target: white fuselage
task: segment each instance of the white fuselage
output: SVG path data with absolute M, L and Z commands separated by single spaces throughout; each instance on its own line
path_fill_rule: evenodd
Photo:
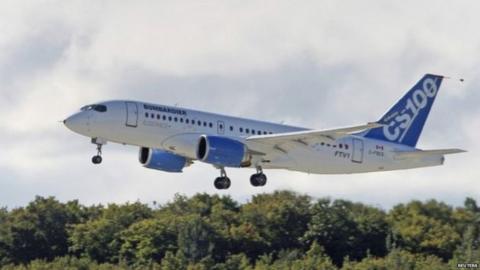
M 205 135 L 225 136 L 243 142 L 250 136 L 285 133 L 308 130 L 304 128 L 228 116 L 175 107 L 165 106 L 133 101 L 109 101 L 100 103 L 106 106 L 107 110 L 103 112 L 92 110 L 84 110 L 77 113 L 65 120 L 65 124 L 72 130 L 85 136 L 118 143 L 164 150 L 185 157 L 190 160 L 197 160 L 196 150 L 200 136 Z M 250 167 L 260 166 L 265 169 L 274 168 L 291 170 L 322 174 L 342 174 L 405 169 L 441 165 L 443 161 L 443 156 L 437 156 L 414 159 L 395 159 L 394 151 L 411 151 L 416 150 L 408 146 L 370 139 L 355 135 L 350 135 L 338 140 L 334 140 L 327 138 L 320 138 L 314 143 L 291 142 L 292 146 L 286 145 L 276 152 L 256 157 Z

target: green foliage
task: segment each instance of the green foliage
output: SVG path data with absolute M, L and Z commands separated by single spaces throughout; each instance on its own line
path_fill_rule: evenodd
M 422 255 L 416 255 L 406 251 L 395 249 L 385 257 L 381 258 L 369 256 L 358 262 L 352 262 L 348 261 L 343 264 L 342 270 L 388 270 L 392 269 L 399 270 L 410 270 L 412 269 L 425 270 L 436 269 L 434 270 L 450 269 L 447 265 L 443 263 L 441 259 L 435 256 L 429 255 L 426 256 Z
M 67 229 L 69 225 L 80 222 L 85 214 L 76 201 L 65 204 L 60 203 L 52 197 L 47 198 L 37 197 L 27 207 L 15 209 L 5 218 L 5 211 L 3 210 L 0 218 L 3 219 L 0 231 L 0 253 L 8 253 L 11 261 L 17 263 L 27 263 L 35 259 L 45 259 L 50 260 L 60 256 L 66 255 L 68 250 L 68 238 Z M 0 261 L 5 261 L 5 259 L 0 259 Z
M 292 192 L 287 191 L 277 192 L 270 194 L 264 194 L 253 196 L 252 201 L 243 206 L 240 214 L 241 222 L 238 226 L 234 226 L 231 231 L 234 239 L 238 248 L 237 252 L 244 252 L 250 257 L 254 258 L 266 253 L 274 252 L 287 248 L 302 248 L 302 243 L 300 240 L 306 230 L 311 217 L 310 210 L 310 198 L 307 196 L 300 196 Z
M 303 254 L 297 251 L 299 250 L 284 251 L 280 252 L 277 260 L 272 260 L 272 256 L 265 256 L 258 261 L 255 270 L 264 269 L 297 270 L 336 270 L 337 268 L 332 262 L 330 258 L 325 253 L 324 248 L 320 246 L 315 242 L 314 242 L 306 253 Z
M 11 259 L 10 250 L 11 245 L 12 241 L 10 232 L 9 231 L 9 226 L 8 222 L 9 214 L 6 208 L 0 208 L 0 266 L 9 263 Z
M 393 208 L 388 217 L 392 232 L 396 240 L 396 246 L 414 253 L 422 253 L 435 255 L 447 261 L 451 257 L 456 247 L 460 244 L 461 236 L 455 227 L 455 221 L 453 217 L 453 209 L 445 204 L 432 200 L 425 203 L 414 201 L 406 205 L 401 204 Z
M 200 194 L 189 197 L 178 195 L 169 203 L 152 208 L 138 202 L 119 205 L 115 204 L 85 207 L 74 201 L 62 203 L 52 198 L 37 197 L 25 207 L 13 209 L 0 208 L 0 269 L 127 269 L 234 270 L 299 269 L 351 270 L 380 269 L 455 269 L 458 263 L 480 263 L 480 209 L 472 198 L 467 198 L 463 207 L 453 208 L 437 201 L 417 202 L 397 205 L 387 213 L 383 210 L 362 204 L 341 200 L 321 199 L 314 201 L 309 197 L 286 191 L 280 191 L 269 194 L 255 195 L 250 202 L 241 205 L 227 196 Z
M 150 264 L 155 261 L 160 261 L 167 251 L 172 251 L 176 250 L 176 233 L 166 224 L 160 220 L 152 219 L 147 219 L 135 223 L 121 233 L 121 240 L 122 244 L 119 256 L 129 264 L 146 265 Z
M 164 270 L 183 270 L 187 268 L 188 264 L 188 263 L 185 257 L 182 252 L 177 252 L 175 256 L 172 252 L 168 251 L 163 259 L 161 263 L 161 269 Z
M 252 268 L 248 259 L 246 255 L 242 253 L 240 254 L 232 255 L 228 257 L 225 263 L 218 264 L 211 270 L 251 270 Z
M 51 261 L 39 259 L 34 260 L 25 265 L 16 265 L 18 266 L 12 264 L 3 266 L 2 270 L 67 270 L 126 270 L 130 268 L 125 265 L 99 264 L 90 260 L 86 258 L 79 258 L 67 256 L 65 257 L 58 257 Z
M 216 232 L 211 225 L 202 218 L 197 216 L 191 216 L 186 218 L 180 228 L 178 235 L 178 249 L 186 258 L 190 262 L 197 262 L 201 259 L 210 255 L 214 255 L 213 251 L 215 250 L 217 241 L 220 240 L 220 236 Z
M 451 267 L 455 267 L 459 263 L 465 263 L 480 262 L 480 209 L 472 198 L 467 198 L 465 202 L 465 208 L 461 208 L 457 209 L 455 215 L 457 223 L 461 225 L 460 228 L 463 233 L 461 243 L 454 252 L 454 256 L 450 262 Z
M 122 231 L 127 229 L 130 225 L 153 216 L 152 211 L 148 206 L 137 202 L 137 203 L 120 206 L 113 204 L 102 211 L 102 215 L 99 218 L 90 220 L 85 223 L 74 225 L 70 231 L 70 251 L 74 254 L 92 259 L 99 262 L 118 262 L 121 245 L 121 235 Z
M 312 210 L 312 219 L 303 238 L 306 243 L 311 243 L 316 241 L 325 248 L 326 252 L 338 266 L 347 255 L 351 258 L 358 260 L 366 256 L 368 252 L 378 256 L 383 256 L 386 252 L 386 239 L 388 230 L 388 226 L 385 220 L 385 213 L 378 209 L 360 204 L 357 204 L 342 200 L 337 200 L 332 202 L 328 199 L 322 199 L 313 205 Z

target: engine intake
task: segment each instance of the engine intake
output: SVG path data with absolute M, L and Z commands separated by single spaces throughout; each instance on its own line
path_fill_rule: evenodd
M 247 148 L 242 142 L 224 137 L 218 136 L 212 136 L 202 135 L 199 140 L 197 150 L 197 158 L 204 162 L 225 167 L 247 167 L 251 165 L 251 155 L 248 153 Z
M 182 170 L 187 164 L 187 158 L 177 155 L 161 150 L 141 147 L 139 151 L 139 162 L 145 167 L 151 169 L 159 170 L 169 172 L 182 172 Z

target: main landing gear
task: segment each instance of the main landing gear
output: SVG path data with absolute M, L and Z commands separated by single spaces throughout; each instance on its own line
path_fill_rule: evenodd
M 267 183 L 267 178 L 265 174 L 263 172 L 261 167 L 257 167 L 257 173 L 252 175 L 250 178 L 250 182 L 252 186 L 256 187 L 263 186 Z
M 250 182 L 252 186 L 257 187 L 265 186 L 267 182 L 267 178 L 265 174 L 263 172 L 261 167 L 257 167 L 257 173 L 252 175 L 250 178 Z M 227 189 L 230 187 L 231 183 L 230 179 L 227 177 L 226 172 L 224 168 L 220 168 L 221 174 L 221 176 L 216 178 L 214 182 L 214 185 L 216 189 L 223 190 Z
M 98 164 L 102 163 L 102 147 L 105 143 L 106 145 L 106 141 L 104 141 L 100 139 L 96 138 L 92 138 L 92 143 L 97 145 L 97 155 L 96 155 L 92 157 L 92 163 L 97 165 Z
M 230 187 L 231 183 L 230 179 L 227 177 L 226 172 L 224 168 L 221 168 L 221 176 L 216 178 L 214 182 L 214 184 L 215 188 L 220 190 L 224 189 L 228 189 Z

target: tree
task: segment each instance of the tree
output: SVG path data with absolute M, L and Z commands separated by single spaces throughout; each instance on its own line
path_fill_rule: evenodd
M 213 270 L 252 270 L 252 268 L 248 259 L 246 255 L 242 253 L 234 255 L 230 255 L 225 262 L 225 263 L 218 264 L 211 269 Z
M 369 270 L 373 269 L 378 270 L 388 270 L 392 269 L 401 270 L 428 270 L 432 269 L 439 270 L 445 270 L 450 269 L 441 259 L 435 256 L 428 256 L 413 254 L 407 251 L 395 249 L 384 258 L 368 256 L 359 262 L 345 261 L 342 270 Z
M 162 259 L 167 251 L 171 251 L 172 252 L 176 250 L 177 240 L 176 232 L 161 220 L 152 219 L 148 219 L 135 223 L 121 233 L 121 240 L 122 244 L 120 252 L 120 256 L 122 260 L 126 260 L 128 264 L 143 265 L 147 265 Z
M 73 226 L 69 233 L 70 247 L 70 251 L 77 255 L 84 256 L 99 262 L 119 262 L 119 253 L 121 246 L 121 232 L 134 223 L 152 217 L 152 210 L 146 205 L 137 202 L 132 204 L 128 203 L 122 206 L 112 204 L 103 210 L 100 218 L 88 221 L 84 223 Z
M 177 216 L 198 215 L 202 217 L 210 217 L 215 210 L 213 209 L 222 209 L 230 211 L 234 213 L 239 212 L 239 207 L 237 202 L 233 201 L 230 197 L 226 196 L 221 197 L 217 195 L 212 196 L 206 193 L 197 194 L 190 198 L 177 194 L 175 196 L 173 201 L 165 205 L 160 207 L 159 211 L 155 214 L 158 218 L 162 218 L 165 216 Z
M 445 260 L 451 258 L 454 250 L 459 243 L 461 238 L 454 226 L 453 212 L 452 208 L 442 203 L 432 200 L 425 203 L 414 201 L 406 205 L 401 204 L 393 208 L 388 215 L 388 219 L 393 234 L 396 240 L 396 246 L 407 250 L 414 253 L 422 253 L 435 255 Z
M 223 251 L 216 249 L 216 243 L 222 240 L 220 236 L 203 218 L 193 215 L 188 217 L 184 218 L 179 231 L 177 240 L 178 244 L 178 251 L 182 253 L 189 262 L 197 262 L 208 256 L 215 258 L 219 255 L 224 255 Z
M 68 250 L 68 242 L 67 227 L 72 224 L 79 222 L 79 211 L 81 211 L 77 201 L 70 202 L 66 205 L 59 202 L 52 197 L 46 198 L 37 196 L 33 202 L 29 203 L 26 208 L 20 208 L 13 210 L 10 214 L 6 224 L 10 240 L 9 246 L 10 254 L 13 262 L 20 263 L 27 263 L 32 260 L 39 258 L 50 260 L 56 257 L 66 255 Z
M 163 259 L 161 263 L 161 269 L 164 270 L 186 270 L 188 263 L 182 252 L 177 252 L 175 256 L 173 252 L 168 251 Z
M 360 204 L 356 204 L 342 200 L 337 200 L 332 202 L 328 199 L 321 199 L 314 204 L 312 210 L 312 219 L 303 238 L 306 243 L 312 243 L 316 241 L 325 248 L 326 253 L 330 256 L 336 265 L 341 265 L 344 257 L 348 255 L 356 261 L 364 257 L 370 252 L 375 255 L 382 256 L 386 253 L 386 245 L 385 241 L 388 229 L 384 212 L 380 210 Z
M 457 267 L 457 263 L 461 263 L 476 262 L 480 261 L 480 209 L 477 205 L 476 201 L 472 198 L 465 198 L 464 207 L 457 207 L 453 213 L 454 225 L 455 229 L 461 236 L 462 240 L 454 252 L 454 256 L 449 262 L 452 268 Z
M 10 249 L 12 241 L 11 236 L 7 222 L 8 222 L 9 214 L 6 208 L 0 208 L 0 266 L 5 265 L 11 261 Z
M 287 191 L 278 191 L 271 194 L 262 194 L 254 196 L 251 202 L 241 206 L 240 219 L 241 224 L 232 228 L 232 236 L 237 244 L 234 252 L 244 252 L 250 257 L 256 258 L 262 254 L 289 248 L 292 249 L 304 247 L 300 239 L 306 231 L 311 217 L 310 212 L 310 197 L 300 195 Z
M 464 207 L 453 208 L 445 204 L 434 201 L 420 202 L 414 201 L 396 206 L 387 214 L 380 209 L 344 200 L 321 199 L 314 202 L 308 197 L 285 191 L 253 196 L 250 202 L 240 205 L 229 197 L 215 195 L 199 194 L 189 198 L 177 195 L 173 201 L 153 210 L 140 202 L 86 207 L 75 201 L 61 203 L 53 198 L 38 197 L 26 206 L 10 210 L 0 207 L 0 269 L 147 269 L 223 270 L 244 269 L 248 270 L 285 269 L 336 269 L 341 266 L 343 270 L 392 269 L 447 269 L 461 263 L 478 262 L 480 258 L 480 210 L 475 200 L 467 197 Z

